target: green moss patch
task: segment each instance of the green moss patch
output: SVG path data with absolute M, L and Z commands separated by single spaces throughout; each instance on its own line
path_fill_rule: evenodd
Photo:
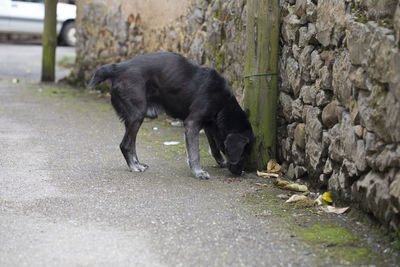
M 343 264 L 366 264 L 376 262 L 377 256 L 369 248 L 364 246 L 360 239 L 353 235 L 351 231 L 343 227 L 339 227 L 334 225 L 324 225 L 316 224 L 311 227 L 298 228 L 296 232 L 299 239 L 303 240 L 315 250 L 315 253 L 325 260 L 328 258 L 331 262 Z
M 331 225 L 314 225 L 309 228 L 304 228 L 299 231 L 298 234 L 299 237 L 314 244 L 327 244 L 346 245 L 358 241 L 352 234 L 350 231 L 342 227 L 338 227 Z

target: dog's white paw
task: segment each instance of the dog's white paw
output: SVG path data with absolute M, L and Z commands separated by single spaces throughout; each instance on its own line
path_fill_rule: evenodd
M 195 177 L 201 179 L 209 179 L 210 177 L 210 175 L 208 174 L 209 173 L 203 170 L 198 170 L 194 172 Z
M 138 162 L 136 163 L 131 166 L 129 166 L 131 172 L 143 172 L 149 167 L 148 165 L 143 163 Z

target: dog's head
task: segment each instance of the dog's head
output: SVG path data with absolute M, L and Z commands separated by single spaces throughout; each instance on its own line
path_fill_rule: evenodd
M 254 136 L 251 131 L 247 133 L 232 133 L 227 136 L 224 142 L 225 150 L 225 155 L 227 162 L 227 166 L 229 170 L 232 174 L 238 175 L 242 174 L 244 168 L 244 164 L 246 157 L 250 154 L 254 140 Z

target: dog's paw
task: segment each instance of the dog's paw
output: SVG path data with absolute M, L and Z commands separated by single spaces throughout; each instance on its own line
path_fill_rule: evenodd
M 138 163 L 140 166 L 140 167 L 142 170 L 143 171 L 147 170 L 149 167 L 147 164 L 138 162 Z
M 203 170 L 197 170 L 199 171 L 195 171 L 194 174 L 196 178 L 203 179 L 209 179 L 210 177 L 210 175 L 208 174 L 209 173 Z
M 227 161 L 226 160 L 222 161 L 218 162 L 218 163 L 221 169 L 222 168 L 226 168 L 227 166 Z
M 131 172 L 144 172 L 148 167 L 148 165 L 143 163 L 138 162 L 130 166 L 129 167 Z

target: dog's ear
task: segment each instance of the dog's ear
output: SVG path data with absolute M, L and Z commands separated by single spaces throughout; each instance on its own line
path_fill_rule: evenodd
M 245 147 L 249 142 L 248 138 L 240 134 L 236 133 L 233 133 L 228 135 L 224 142 L 225 150 L 225 155 L 229 163 L 230 163 L 234 165 L 238 163 L 239 163 Z

